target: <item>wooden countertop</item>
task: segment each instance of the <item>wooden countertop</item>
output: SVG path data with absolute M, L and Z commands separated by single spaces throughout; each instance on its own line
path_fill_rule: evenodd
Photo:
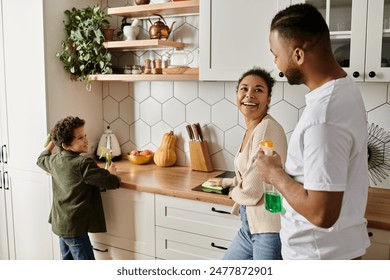
M 201 184 L 208 179 L 219 175 L 225 171 L 220 171 L 206 172 L 193 171 L 188 167 L 179 166 L 167 167 L 159 167 L 152 163 L 145 165 L 135 165 L 126 160 L 122 160 L 115 163 L 118 173 L 122 180 L 122 188 L 132 189 L 138 191 L 165 195 L 230 206 L 233 205 L 233 201 L 225 195 L 206 193 L 191 190 L 195 187 Z M 366 217 L 368 221 L 368 227 L 382 229 L 390 231 L 390 189 L 373 188 L 369 188 L 368 203 L 366 213 Z
M 188 167 L 180 166 L 164 167 L 160 167 L 152 163 L 145 165 L 135 165 L 126 160 L 115 162 L 117 169 L 117 174 L 121 177 L 122 183 L 122 188 L 132 189 L 138 191 L 165 195 L 224 205 L 231 206 L 233 205 L 233 201 L 226 195 L 224 195 L 194 191 L 192 189 L 203 183 L 203 182 L 224 172 L 224 171 L 203 172 L 197 171 L 193 171 Z

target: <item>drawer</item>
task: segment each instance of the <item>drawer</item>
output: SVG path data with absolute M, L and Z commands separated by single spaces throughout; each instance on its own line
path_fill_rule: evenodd
M 186 199 L 172 197 L 161 195 L 156 195 L 155 201 L 156 217 L 156 225 L 164 227 L 217 238 L 231 241 L 236 236 L 237 232 L 241 225 L 240 217 L 230 214 L 231 207 L 229 206 L 215 204 L 202 202 Z
M 372 228 L 368 228 L 368 232 L 372 233 L 372 235 L 370 238 L 371 242 L 379 243 L 384 244 L 390 245 L 390 231 L 383 230 L 379 229 Z
M 94 253 L 96 260 L 155 260 L 152 257 L 137 253 L 113 247 L 107 245 L 94 242 L 92 242 L 92 243 L 94 249 Z
M 231 241 L 199 235 L 177 230 L 160 227 L 156 227 L 156 257 L 160 259 L 173 260 L 192 260 L 221 259 L 231 243 Z

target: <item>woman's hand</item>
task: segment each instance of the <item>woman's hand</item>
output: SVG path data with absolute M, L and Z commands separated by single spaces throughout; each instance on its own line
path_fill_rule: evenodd
M 208 181 L 213 183 L 211 184 L 214 186 L 222 186 L 222 182 L 223 178 L 212 178 L 208 179 Z

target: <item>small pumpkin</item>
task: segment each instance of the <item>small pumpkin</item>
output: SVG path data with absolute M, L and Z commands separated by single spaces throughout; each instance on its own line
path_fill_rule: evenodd
M 163 138 L 160 146 L 156 151 L 154 155 L 154 160 L 155 164 L 162 167 L 166 167 L 171 166 L 175 164 L 177 158 L 175 150 L 176 137 L 173 133 L 173 131 L 168 132 L 170 133 L 164 133 Z

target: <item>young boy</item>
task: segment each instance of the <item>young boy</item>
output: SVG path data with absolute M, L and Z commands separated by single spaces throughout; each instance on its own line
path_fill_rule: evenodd
M 100 188 L 113 189 L 119 188 L 121 182 L 119 177 L 102 168 L 99 167 L 93 159 L 80 155 L 88 152 L 88 141 L 84 127 L 85 121 L 77 117 L 69 116 L 57 122 L 51 134 L 52 140 L 38 158 L 37 165 L 52 175 L 53 201 L 49 221 L 52 225 L 52 229 L 55 234 L 59 236 L 61 256 L 62 260 L 95 260 L 92 246 L 87 232 L 106 232 L 106 227 L 104 213 L 100 192 Z M 56 145 L 60 152 L 52 154 L 52 150 Z

